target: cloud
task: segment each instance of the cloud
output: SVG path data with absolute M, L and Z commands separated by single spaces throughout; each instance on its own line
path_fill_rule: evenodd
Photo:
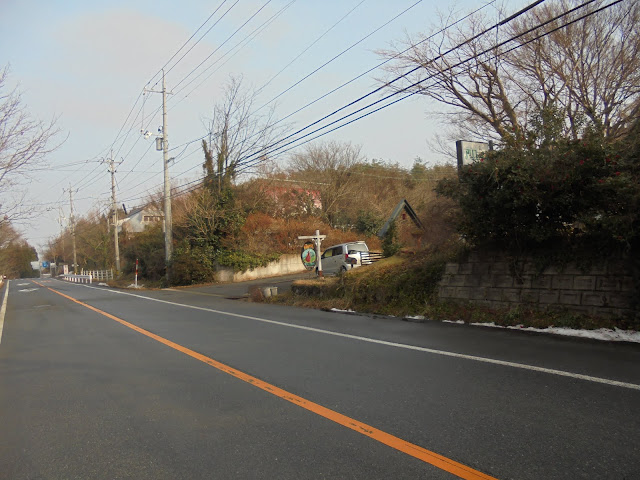
M 146 13 L 128 9 L 116 9 L 97 12 L 92 12 L 70 17 L 58 25 L 57 31 L 52 33 L 60 43 L 61 53 L 59 60 L 63 66 L 77 75 L 97 81 L 101 78 L 107 78 L 113 80 L 137 78 L 144 78 L 153 70 L 159 68 L 168 58 L 168 52 L 172 52 L 188 38 L 188 32 L 179 26 Z
M 169 59 L 191 34 L 182 25 L 158 18 L 150 13 L 123 8 L 98 11 L 84 11 L 80 14 L 64 17 L 62 21 L 50 26 L 49 36 L 51 43 L 42 47 L 48 52 L 44 57 L 43 71 L 47 71 L 47 84 L 41 87 L 56 93 L 51 97 L 57 111 L 62 113 L 67 121 L 79 119 L 86 123 L 96 122 L 100 126 L 109 126 L 113 129 L 131 107 L 137 95 L 151 78 Z M 212 48 L 205 40 L 196 46 L 178 66 L 167 75 L 168 84 L 175 83 L 190 71 Z M 159 75 L 153 81 L 161 79 Z

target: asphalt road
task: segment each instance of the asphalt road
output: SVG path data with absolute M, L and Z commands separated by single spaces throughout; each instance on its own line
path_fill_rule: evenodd
M 359 478 L 639 479 L 640 471 L 640 348 L 636 345 L 605 343 L 439 323 L 410 323 L 399 320 L 306 310 L 227 299 L 224 291 L 200 290 L 123 291 L 65 283 L 57 280 L 10 281 L 0 345 L 0 479 L 330 479 Z

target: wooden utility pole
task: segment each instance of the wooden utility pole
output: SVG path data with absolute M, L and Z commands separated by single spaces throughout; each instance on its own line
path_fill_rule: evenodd
M 120 255 L 119 250 L 118 227 L 118 220 L 117 207 L 116 196 L 115 173 L 115 163 L 111 154 L 109 161 L 109 171 L 111 175 L 112 204 L 113 214 L 114 238 L 115 262 L 116 275 L 119 275 L 120 269 Z
M 171 159 L 169 159 L 167 116 L 166 99 L 167 94 L 164 69 L 162 71 L 162 91 L 146 90 L 144 92 L 162 93 L 163 122 L 161 136 L 156 138 L 157 142 L 161 142 L 163 154 L 164 188 L 164 219 L 165 245 L 165 256 L 166 276 L 167 284 L 169 284 L 171 276 L 170 268 L 172 256 L 172 224 L 171 201 L 171 192 L 170 179 L 168 167 Z M 156 143 L 156 150 L 160 149 Z
M 73 206 L 72 190 L 71 183 L 69 187 L 70 203 L 70 218 L 72 238 L 73 260 L 73 264 L 74 272 L 77 276 L 78 271 L 77 266 L 77 259 L 75 229 L 75 220 Z
M 172 225 L 171 202 L 171 190 L 169 173 L 168 168 L 169 164 L 168 151 L 168 132 L 167 128 L 166 89 L 164 70 L 163 71 L 162 97 L 163 99 L 163 120 L 162 135 L 164 178 L 164 211 L 165 233 L 165 259 L 167 284 L 170 284 L 170 267 L 172 255 Z

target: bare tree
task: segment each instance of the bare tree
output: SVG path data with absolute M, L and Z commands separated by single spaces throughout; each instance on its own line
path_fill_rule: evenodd
M 640 5 L 636 2 L 624 2 L 589 16 L 578 22 L 559 28 L 548 36 L 529 43 L 537 32 L 528 33 L 517 40 L 521 46 L 515 53 L 506 57 L 514 72 L 526 72 L 526 75 L 512 75 L 512 80 L 539 113 L 550 107 L 562 113 L 567 120 L 565 133 L 575 138 L 579 136 L 581 127 L 586 121 L 599 130 L 609 139 L 618 139 L 627 132 L 632 122 L 640 113 Z M 575 6 L 575 1 L 559 0 L 554 3 L 545 4 L 539 9 L 524 17 L 515 19 L 509 27 L 510 36 L 529 31 L 536 25 L 557 17 Z M 575 12 L 581 16 L 593 12 L 602 4 L 595 4 Z M 562 18 L 550 23 L 547 27 L 549 31 L 562 26 L 567 21 Z
M 9 71 L 6 67 L 0 71 L 0 194 L 3 202 L 0 206 L 0 224 L 8 220 L 14 220 L 23 219 L 33 213 L 28 209 L 24 207 L 24 195 L 19 192 L 19 186 L 21 182 L 29 178 L 29 174 L 36 165 L 42 165 L 45 161 L 47 155 L 57 148 L 60 144 L 52 144 L 54 138 L 59 132 L 54 119 L 47 123 L 31 118 L 22 102 L 21 95 L 16 89 L 8 91 L 7 84 Z
M 207 188 L 199 188 L 182 198 L 175 216 L 176 237 L 180 238 L 184 238 L 195 245 L 204 245 L 213 244 L 219 248 L 219 243 L 218 239 L 219 235 L 218 231 L 221 220 L 224 216 L 224 208 L 220 206 L 212 191 Z
M 205 184 L 210 186 L 215 185 L 218 191 L 233 181 L 241 173 L 248 171 L 262 163 L 266 157 L 264 150 L 267 145 L 273 142 L 277 132 L 274 116 L 274 108 L 266 109 L 264 114 L 256 113 L 255 106 L 257 93 L 242 88 L 242 77 L 231 77 L 223 92 L 222 100 L 214 106 L 212 118 L 208 122 L 208 138 L 203 140 Z
M 292 178 L 316 183 L 311 186 L 316 187 L 320 194 L 322 205 L 322 212 L 332 225 L 336 224 L 340 217 L 341 204 L 349 198 L 357 194 L 352 187 L 355 181 L 353 174 L 353 168 L 364 162 L 360 147 L 345 143 L 330 142 L 328 143 L 308 144 L 305 150 L 301 153 L 294 154 L 290 161 L 290 168 L 292 172 Z
M 407 91 L 420 93 L 449 108 L 444 112 L 433 112 L 444 116 L 459 138 L 486 139 L 509 143 L 521 141 L 529 131 L 549 127 L 548 122 L 557 117 L 561 118 L 560 134 L 576 138 L 581 135 L 585 126 L 597 128 L 612 140 L 624 134 L 639 113 L 640 97 L 640 4 L 630 0 L 596 12 L 604 3 L 599 1 L 555 19 L 579 4 L 573 0 L 555 0 L 529 11 L 509 22 L 497 32 L 488 28 L 495 20 L 475 14 L 461 26 L 445 29 L 441 35 L 408 38 L 398 48 L 380 52 L 381 56 L 395 60 L 389 70 L 395 77 L 421 66 L 402 80 L 389 85 L 397 90 L 413 85 Z M 594 13 L 568 26 L 571 21 L 590 13 Z
M 14 242 L 22 240 L 21 236 L 13 227 L 9 221 L 5 221 L 0 224 L 0 249 L 4 249 Z

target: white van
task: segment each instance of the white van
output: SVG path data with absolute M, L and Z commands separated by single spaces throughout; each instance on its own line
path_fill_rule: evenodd
M 327 248 L 321 256 L 322 268 L 324 274 L 334 274 L 343 273 L 354 268 L 372 263 L 369 257 L 369 251 L 368 247 L 364 241 L 356 241 L 337 245 Z

